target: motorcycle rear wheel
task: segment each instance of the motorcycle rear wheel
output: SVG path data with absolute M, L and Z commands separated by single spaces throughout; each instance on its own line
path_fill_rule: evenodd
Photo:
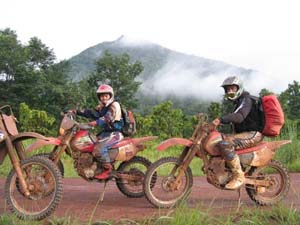
M 131 175 L 135 175 L 138 179 L 130 181 L 120 178 L 116 179 L 116 184 L 121 193 L 122 193 L 126 196 L 132 198 L 139 198 L 144 196 L 143 185 L 145 173 L 151 164 L 151 162 L 147 159 L 143 157 L 139 156 L 134 157 L 128 161 L 122 162 L 119 166 L 117 170 L 118 173 Z
M 266 166 L 262 167 L 252 167 L 248 173 L 248 175 L 257 179 L 258 180 L 267 180 L 272 184 L 268 187 L 250 185 L 246 185 L 246 191 L 249 197 L 255 202 L 259 205 L 264 206 L 270 206 L 275 204 L 282 200 L 287 194 L 289 190 L 290 184 L 290 179 L 289 174 L 287 168 L 283 164 L 276 160 L 271 160 Z
M 179 158 L 173 157 L 166 157 L 160 159 L 151 165 L 148 170 L 145 176 L 144 189 L 145 195 L 149 202 L 156 207 L 161 208 L 168 208 L 173 207 L 180 202 L 185 199 L 189 195 L 191 188 L 193 184 L 193 176 L 190 167 L 187 168 L 179 181 L 179 184 L 175 190 L 171 190 L 171 186 L 175 180 L 180 170 L 177 164 Z M 155 183 L 153 183 L 154 177 L 155 175 Z
M 35 156 L 21 161 L 21 168 L 30 193 L 28 197 L 24 196 L 24 194 L 20 192 L 19 184 L 17 175 L 14 169 L 11 170 L 6 180 L 5 187 L 5 195 L 8 207 L 19 219 L 42 220 L 51 214 L 57 207 L 62 197 L 63 189 L 61 173 L 53 162 L 44 157 L 39 156 Z

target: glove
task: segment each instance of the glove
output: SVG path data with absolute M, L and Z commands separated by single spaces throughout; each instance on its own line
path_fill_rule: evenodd
M 97 125 L 97 121 L 93 121 L 87 124 L 89 124 L 89 125 L 94 127 L 95 126 Z
M 221 122 L 220 119 L 217 118 L 213 120 L 212 122 L 217 128 L 218 124 L 219 126 Z
M 72 109 L 68 110 L 68 113 L 72 113 L 75 114 L 77 113 L 77 110 L 75 109 Z

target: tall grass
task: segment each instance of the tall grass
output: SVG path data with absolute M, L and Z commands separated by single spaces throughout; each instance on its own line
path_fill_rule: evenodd
M 291 140 L 292 142 L 283 146 L 279 149 L 276 152 L 275 158 L 282 162 L 283 163 L 288 167 L 289 171 L 298 172 L 300 171 L 300 143 L 298 137 L 298 125 L 296 122 L 292 122 L 288 121 L 285 125 L 284 129 L 283 130 L 279 139 L 284 139 Z

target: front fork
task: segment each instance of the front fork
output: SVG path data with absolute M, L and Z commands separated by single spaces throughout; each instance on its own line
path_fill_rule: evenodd
M 19 159 L 14 151 L 14 148 L 12 143 L 10 139 L 5 130 L 3 132 L 5 133 L 6 137 L 6 139 L 5 140 L 8 151 L 9 156 L 15 170 L 20 183 L 21 189 L 24 195 L 28 197 L 30 194 L 27 184 L 23 175 L 22 169 L 21 166 Z
M 199 145 L 195 144 L 194 144 L 190 147 L 185 147 L 178 160 L 178 162 L 171 172 L 171 175 L 174 176 L 178 168 L 179 168 L 179 172 L 175 179 L 170 185 L 170 190 L 175 191 L 173 190 L 177 190 L 181 180 L 182 175 L 184 174 L 187 168 L 190 164 L 192 160 L 195 156 L 197 152 L 199 149 Z
M 12 163 L 13 167 L 15 170 L 21 186 L 21 189 L 23 193 L 25 196 L 29 196 L 30 194 L 29 190 L 24 177 L 23 174 L 21 166 L 20 161 L 14 150 L 14 147 L 10 138 L 1 119 L 0 120 L 0 127 L 6 138 L 5 139 L 6 146 L 7 148 L 8 154 Z

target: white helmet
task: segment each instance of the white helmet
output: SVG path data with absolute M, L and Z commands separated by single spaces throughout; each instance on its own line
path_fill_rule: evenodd
M 114 93 L 113 89 L 110 85 L 104 84 L 102 84 L 98 87 L 97 92 L 96 90 L 98 100 L 100 101 L 100 95 L 103 94 L 108 94 L 110 95 L 110 99 L 109 100 L 106 104 L 106 106 L 113 102 L 114 100 Z
M 244 91 L 243 84 L 240 78 L 236 76 L 230 76 L 225 79 L 222 84 L 221 87 L 223 87 L 225 92 L 225 97 L 230 100 L 234 100 L 241 96 L 241 95 L 243 92 Z M 238 90 L 234 93 L 227 93 L 226 88 L 226 86 L 230 86 L 233 85 L 237 86 Z

